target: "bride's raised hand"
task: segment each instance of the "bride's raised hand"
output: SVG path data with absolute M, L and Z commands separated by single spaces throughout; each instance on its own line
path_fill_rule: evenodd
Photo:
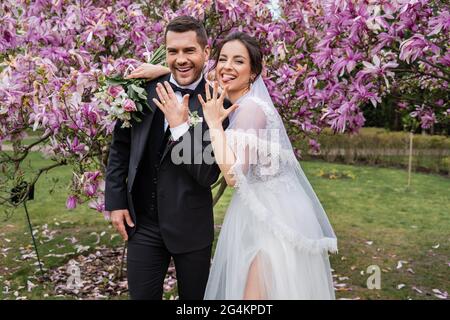
M 223 105 L 225 97 L 227 96 L 227 87 L 224 88 L 219 98 L 218 95 L 218 82 L 214 81 L 213 92 L 212 98 L 211 96 L 208 84 L 205 84 L 206 103 L 202 97 L 199 93 L 198 97 L 203 109 L 203 114 L 207 123 L 210 128 L 221 127 L 223 122 L 229 115 L 229 114 L 239 107 L 236 103 L 227 109 L 225 109 Z
M 160 77 L 169 73 L 170 73 L 170 69 L 164 66 L 159 65 L 155 65 L 147 63 L 143 63 L 129 74 L 129 75 L 126 76 L 126 79 L 139 78 L 145 78 L 149 80 L 152 80 Z

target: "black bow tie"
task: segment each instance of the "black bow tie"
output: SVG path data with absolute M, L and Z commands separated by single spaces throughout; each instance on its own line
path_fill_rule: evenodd
M 175 84 L 171 82 L 169 82 L 171 86 L 175 93 L 176 92 L 180 92 L 182 96 L 188 94 L 192 97 L 195 91 L 190 89 L 185 88 L 181 88 L 179 87 Z
M 171 88 L 172 86 L 173 91 L 177 92 L 178 91 L 183 97 L 186 94 L 190 95 L 192 97 L 195 91 L 190 89 L 182 88 L 181 88 L 174 83 L 170 82 L 169 81 Z

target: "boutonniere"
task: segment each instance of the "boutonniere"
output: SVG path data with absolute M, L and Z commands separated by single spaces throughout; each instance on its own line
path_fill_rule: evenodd
M 191 112 L 189 110 L 189 117 L 188 121 L 189 127 L 195 127 L 198 123 L 202 123 L 204 118 L 199 116 L 197 111 Z
M 189 129 L 196 126 L 198 123 L 202 123 L 204 118 L 199 116 L 197 111 L 191 112 L 190 110 L 187 122 L 189 126 Z M 173 138 L 171 134 L 169 137 L 169 141 L 171 142 L 173 142 L 175 141 Z

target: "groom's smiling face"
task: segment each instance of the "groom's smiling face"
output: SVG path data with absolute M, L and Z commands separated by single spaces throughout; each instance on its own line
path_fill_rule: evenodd
M 202 47 L 198 41 L 196 32 L 194 31 L 180 32 L 168 31 L 166 35 L 166 57 L 167 63 L 175 79 L 179 85 L 185 86 L 193 83 L 201 76 L 204 65 L 208 59 L 210 51 L 209 46 Z

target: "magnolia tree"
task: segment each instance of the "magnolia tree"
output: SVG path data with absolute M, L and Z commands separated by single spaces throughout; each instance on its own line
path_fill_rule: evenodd
M 0 151 L 0 204 L 13 208 L 27 199 L 28 192 L 43 173 L 59 166 L 69 166 L 73 172 L 67 203 L 69 209 L 87 201 L 92 209 L 104 212 L 104 176 L 113 124 L 97 93 L 104 84 L 105 76 L 119 73 L 146 60 L 164 42 L 164 26 L 175 16 L 185 14 L 194 16 L 205 22 L 213 48 L 227 33 L 237 30 L 247 32 L 259 39 L 266 57 L 264 79 L 292 139 L 307 139 L 311 148 L 315 151 L 320 147 L 314 138 L 327 126 L 338 132 L 355 132 L 365 124 L 361 108 L 369 103 L 375 107 L 387 96 L 396 98 L 397 104 L 392 106 L 412 119 L 417 119 L 424 129 L 439 121 L 448 121 L 450 112 L 448 84 L 450 80 L 450 55 L 449 51 L 450 13 L 445 1 L 408 0 L 332 1 L 264 1 L 212 0 L 164 1 L 4 0 L 0 5 Z M 28 156 L 37 149 L 52 161 L 48 167 L 25 170 Z

